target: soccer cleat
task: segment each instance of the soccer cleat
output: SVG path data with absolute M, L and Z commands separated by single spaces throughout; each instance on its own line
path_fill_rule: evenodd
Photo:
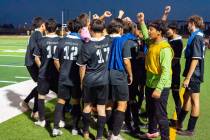
M 63 133 L 61 130 L 57 129 L 54 128 L 52 132 L 52 136 L 56 137 L 57 136 L 61 136 Z
M 194 131 L 186 130 L 177 130 L 177 132 L 175 132 L 179 135 L 184 136 L 190 136 L 188 137 L 194 136 Z
M 80 134 L 79 133 L 77 129 L 72 129 L 71 133 L 72 133 L 73 136 Z
M 39 120 L 35 122 L 35 125 L 43 127 L 47 126 L 46 125 L 46 121 L 45 120 L 41 121 Z
M 61 120 L 60 119 L 59 126 L 60 128 L 64 128 L 65 126 L 65 122 Z
M 31 118 L 35 119 L 36 120 L 40 119 L 39 118 L 39 116 L 38 111 L 36 112 L 32 112 L 31 114 Z
M 31 109 L 28 104 L 24 101 L 23 101 L 19 103 L 19 107 L 20 106 L 22 111 L 25 112 L 32 110 Z
M 112 134 L 110 140 L 124 140 L 124 139 L 120 134 L 116 136 Z

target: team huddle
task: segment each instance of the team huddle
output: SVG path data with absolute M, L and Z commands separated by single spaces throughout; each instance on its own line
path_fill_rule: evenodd
M 195 15 L 188 18 L 188 29 L 191 35 L 188 40 L 187 47 L 183 47 L 182 37 L 178 35 L 179 29 L 177 23 L 168 23 L 167 19 L 171 7 L 167 6 L 161 19 L 145 24 L 144 13 L 137 13 L 137 24 L 128 17 L 123 18 L 124 12 L 120 9 L 119 16 L 108 22 L 106 19 L 112 16 L 111 12 L 107 11 L 101 16 L 93 15 L 92 19 L 86 14 L 82 14 L 76 18 L 67 22 L 67 26 L 62 33 L 58 30 L 57 23 L 54 19 L 45 20 L 40 17 L 35 17 L 33 21 L 33 25 L 35 29 L 30 38 L 26 53 L 25 64 L 32 78 L 38 84 L 20 105 L 27 111 L 29 108 L 28 103 L 34 97 L 34 105 L 32 110 L 31 117 L 35 119 L 35 125 L 45 127 L 48 122 L 45 116 L 45 104 L 46 96 L 50 90 L 55 92 L 57 97 L 54 114 L 54 124 L 52 132 L 52 136 L 58 136 L 63 134 L 60 128 L 65 127 L 65 122 L 70 122 L 65 116 L 66 111 L 71 113 L 71 131 L 72 135 L 82 134 L 85 139 L 90 139 L 90 134 L 89 128 L 94 117 L 96 121 L 96 126 L 97 133 L 95 137 L 96 140 L 102 140 L 104 135 L 108 140 L 123 140 L 124 138 L 120 135 L 120 131 L 125 129 L 139 138 L 146 138 L 150 139 L 159 137 L 163 140 L 169 140 L 169 126 L 176 128 L 179 135 L 190 136 L 194 136 L 196 122 L 199 116 L 199 101 L 200 85 L 203 81 L 205 44 L 202 30 L 204 26 L 203 18 Z M 168 119 L 167 112 L 167 102 L 170 91 L 171 89 L 176 108 L 177 120 Z M 182 85 L 180 83 L 181 67 L 180 60 L 182 56 L 183 48 L 186 60 L 183 76 L 185 77 Z M 146 104 L 144 116 L 148 122 L 147 126 L 141 122 L 139 114 L 141 110 L 144 99 L 146 100 Z M 183 130 L 182 125 L 189 111 L 191 111 L 187 129 Z M 184 101 L 182 105 L 179 91 L 181 86 L 185 88 Z M 142 134 L 140 130 L 142 126 L 148 128 L 148 133 Z

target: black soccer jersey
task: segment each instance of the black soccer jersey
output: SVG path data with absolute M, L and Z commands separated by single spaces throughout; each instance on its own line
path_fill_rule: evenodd
M 25 61 L 25 66 L 31 66 L 35 63 L 34 58 L 35 58 L 33 54 L 36 47 L 37 47 L 38 43 L 38 42 L 42 37 L 42 33 L 39 31 L 34 31 L 30 37 L 28 43 L 27 50 L 26 48 Z
M 194 76 L 200 79 L 201 83 L 203 81 L 204 69 L 204 55 L 205 51 L 204 38 L 202 36 L 196 35 L 192 42 L 190 46 L 190 52 L 189 56 L 186 57 L 185 68 L 183 74 L 184 77 L 186 77 L 189 71 L 191 63 L 193 59 L 198 59 L 199 61 L 192 76 Z
M 183 37 L 179 36 L 177 38 L 169 40 L 170 45 L 172 48 L 174 52 L 174 58 L 179 58 L 180 59 L 182 54 L 183 46 L 182 38 Z
M 56 49 L 54 57 L 54 59 L 58 59 L 61 65 L 60 70 L 59 79 L 59 83 L 65 85 L 71 86 L 80 85 L 79 68 L 79 66 L 75 64 L 78 58 L 78 55 L 80 51 L 83 44 L 82 40 L 76 36 L 69 35 L 60 40 L 59 45 Z
M 107 64 L 109 55 L 110 47 L 110 38 L 108 37 L 104 37 L 99 40 L 92 38 L 91 41 L 86 44 L 84 44 L 79 55 L 79 57 L 77 63 L 79 65 L 86 65 L 86 69 L 85 76 L 83 82 L 85 86 L 91 87 L 103 85 L 107 85 L 108 83 L 108 71 Z
M 57 73 L 57 71 L 54 65 L 53 56 L 57 47 L 58 47 L 60 38 L 56 35 L 47 35 L 47 36 L 42 38 L 38 43 L 38 47 L 35 48 L 34 54 L 35 56 L 39 56 L 41 60 L 41 65 L 39 71 L 39 78 L 43 79 L 47 79 L 49 80 L 53 78 Z

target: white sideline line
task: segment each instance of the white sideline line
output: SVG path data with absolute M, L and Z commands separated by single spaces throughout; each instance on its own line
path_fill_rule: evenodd
M 31 91 L 36 85 L 32 80 L 29 80 L 22 82 L 4 87 L 0 88 L 0 124 L 3 122 L 8 120 L 14 117 L 23 113 L 21 110 L 20 106 L 19 108 L 19 103 L 24 100 L 24 99 Z M 52 92 L 51 91 L 48 95 L 47 93 L 47 99 L 48 101 L 56 97 L 56 94 Z M 34 107 L 33 106 L 33 100 L 31 100 L 32 102 L 29 103 L 30 107 Z
M 14 81 L 8 81 L 0 80 L 0 83 L 10 83 L 14 84 L 18 82 Z
M 21 68 L 26 66 L 24 66 L 12 65 L 0 65 L 0 67 L 14 67 Z
M 30 77 L 27 77 L 15 76 L 16 79 L 30 79 Z
M 26 56 L 14 55 L 0 55 L 0 57 L 17 57 L 24 58 Z

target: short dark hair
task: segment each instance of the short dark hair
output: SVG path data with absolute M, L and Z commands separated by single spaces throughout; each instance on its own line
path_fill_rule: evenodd
M 133 26 L 132 22 L 128 22 L 124 21 L 123 24 L 123 32 L 124 34 L 129 33 L 133 33 L 134 29 L 134 24 Z
M 192 15 L 194 16 L 190 16 L 188 19 L 188 22 L 194 23 L 196 27 L 200 29 L 204 29 L 205 25 L 202 17 L 201 17 L 197 15 Z
M 166 33 L 167 29 L 167 24 L 165 23 L 161 20 L 156 20 L 154 21 L 150 23 L 149 22 L 149 27 L 152 27 L 159 31 L 161 31 L 162 35 L 164 35 Z
M 119 33 L 121 27 L 122 29 L 123 27 L 123 20 L 118 18 L 116 18 L 112 20 L 111 21 L 107 27 L 107 30 L 108 34 Z
M 104 28 L 105 30 L 105 25 L 104 21 L 97 19 L 96 19 L 92 21 L 90 25 L 91 31 L 96 32 L 103 32 Z
M 50 33 L 55 32 L 57 28 L 57 24 L 55 19 L 51 18 L 50 19 L 49 18 L 45 24 L 46 26 L 46 30 Z
M 42 24 L 45 23 L 44 19 L 43 18 L 38 16 L 39 17 L 34 17 L 32 22 L 32 26 L 35 28 L 37 28 L 41 27 Z
M 77 17 L 77 21 L 78 19 L 82 24 L 83 27 L 87 26 L 88 21 L 89 17 L 88 14 L 84 13 L 83 13 Z
M 79 20 L 75 19 L 73 20 L 69 20 L 67 23 L 68 30 L 72 32 L 79 32 L 80 28 L 81 30 L 82 28 L 83 27 L 81 22 Z

